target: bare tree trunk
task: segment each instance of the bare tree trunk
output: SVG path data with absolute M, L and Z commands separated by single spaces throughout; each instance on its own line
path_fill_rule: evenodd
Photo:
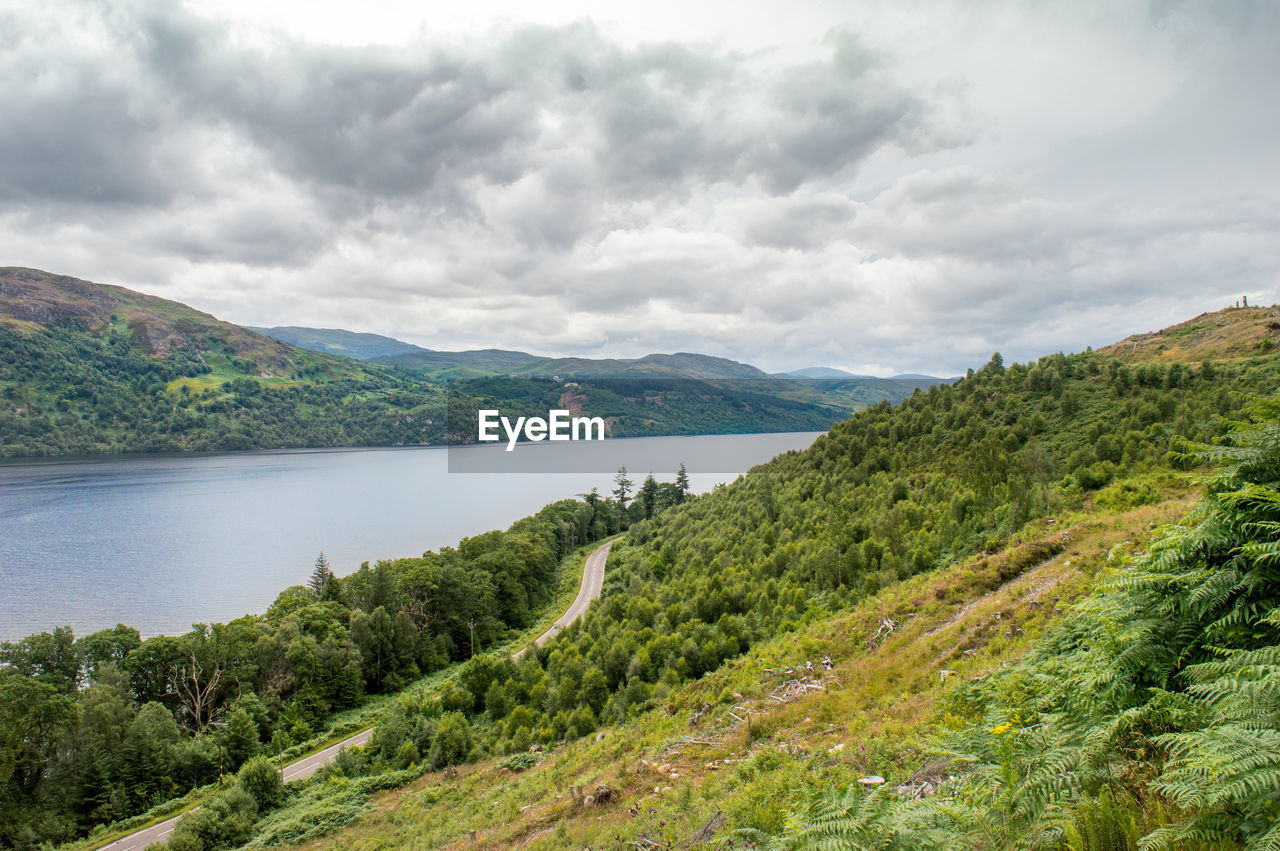
M 184 725 L 194 732 L 199 732 L 214 718 L 214 700 L 222 674 L 221 662 L 215 663 L 212 669 L 207 671 L 192 651 L 189 665 L 184 663 L 174 671 L 174 689 L 187 716 L 190 720 L 190 724 Z

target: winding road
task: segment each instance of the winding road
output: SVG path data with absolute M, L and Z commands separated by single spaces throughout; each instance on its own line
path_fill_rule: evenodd
M 579 592 L 567 611 L 545 632 L 536 639 L 534 644 L 540 647 L 583 615 L 592 601 L 601 593 L 606 562 L 613 540 L 592 551 L 587 557 Z M 373 728 L 367 728 L 342 741 L 284 767 L 282 773 L 283 781 L 289 782 L 306 778 L 333 761 L 342 749 L 364 745 L 372 736 Z M 167 820 L 99 847 L 98 851 L 141 851 L 152 844 L 165 841 L 173 832 L 185 812 Z M 512 655 L 512 660 L 518 660 L 525 650 Z
M 533 642 L 539 648 L 561 631 L 570 625 L 584 614 L 592 601 L 601 594 L 606 563 L 613 541 L 609 541 L 591 552 L 587 557 L 579 592 L 567 611 L 545 632 Z M 511 656 L 513 661 L 518 661 L 525 651 L 523 649 Z

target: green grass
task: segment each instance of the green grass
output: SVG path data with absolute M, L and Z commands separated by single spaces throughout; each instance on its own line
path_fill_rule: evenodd
M 199 805 L 205 795 L 218 790 L 220 784 L 214 783 L 190 791 L 187 795 L 162 803 L 144 813 L 129 819 L 99 828 L 85 838 L 59 846 L 62 851 L 93 851 L 134 833 L 161 823 L 177 815 L 190 811 Z
M 466 843 L 470 830 L 477 830 L 478 848 L 630 847 L 643 834 L 654 841 L 681 842 L 722 810 L 731 829 L 750 827 L 777 832 L 787 802 L 809 783 L 840 784 L 872 772 L 899 784 L 927 761 L 934 734 L 954 724 L 945 697 L 960 685 L 1021 657 L 1054 618 L 1086 591 L 1116 545 L 1139 546 L 1153 526 L 1183 512 L 1190 501 L 1186 487 L 1169 486 L 1158 503 L 1123 511 L 1081 510 L 1029 525 L 994 554 L 979 556 L 897 583 L 835 617 L 824 617 L 760 643 L 747 654 L 662 697 L 655 708 L 632 721 L 562 745 L 543 755 L 538 765 L 514 772 L 502 766 L 509 757 L 497 756 L 458 769 L 457 774 L 428 773 L 399 790 L 379 796 L 353 824 L 319 842 L 319 848 L 365 849 L 442 847 Z M 822 690 L 780 705 L 769 695 L 809 661 L 815 664 L 817 678 L 831 676 Z M 592 788 L 604 783 L 621 796 L 618 804 L 588 808 L 574 805 L 569 786 Z M 888 638 L 873 645 L 868 642 L 886 617 L 901 625 Z M 830 675 L 820 665 L 826 655 L 836 663 Z
M 454 680 L 460 663 L 421 677 L 401 691 L 367 697 L 361 705 L 330 715 L 324 730 L 306 741 L 272 757 L 290 765 L 336 744 L 371 726 L 386 704 L 411 691 L 436 691 Z M 559 583 L 556 595 L 545 607 L 538 622 L 487 653 L 505 656 L 523 649 L 549 628 L 568 608 L 578 593 L 587 556 L 608 541 L 601 541 L 580 548 L 563 559 L 559 571 Z M 91 851 L 123 837 L 160 823 L 198 806 L 206 795 L 219 789 L 219 785 L 215 783 L 191 791 L 182 797 L 160 804 L 143 814 L 108 826 L 81 840 L 61 846 L 64 851 Z M 327 819 L 336 827 L 331 810 L 321 796 L 312 792 L 308 781 L 299 781 L 296 785 L 303 788 L 295 805 L 302 810 L 315 810 L 305 817 L 299 812 L 273 816 L 274 823 L 284 823 L 292 818 L 300 823 L 325 824 Z M 355 805 L 346 798 L 338 809 Z M 318 822 L 314 821 L 318 813 L 325 816 Z M 297 838 L 308 838 L 312 833 L 304 833 Z

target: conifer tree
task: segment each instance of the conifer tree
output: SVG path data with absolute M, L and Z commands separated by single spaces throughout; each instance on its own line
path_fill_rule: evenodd
M 626 467 L 622 466 L 618 470 L 614 480 L 615 486 L 612 492 L 614 497 L 625 507 L 633 486 L 633 482 L 628 478 Z
M 637 496 L 643 508 L 645 520 L 653 517 L 657 501 L 659 487 L 657 482 L 652 473 L 650 473 L 643 482 Z
M 685 464 L 682 461 L 677 472 L 675 484 L 678 490 L 678 502 L 683 502 L 690 492 L 690 484 L 687 471 Z
M 326 556 L 322 551 L 316 559 L 315 566 L 308 585 L 318 599 L 322 596 L 326 585 L 335 578 Z

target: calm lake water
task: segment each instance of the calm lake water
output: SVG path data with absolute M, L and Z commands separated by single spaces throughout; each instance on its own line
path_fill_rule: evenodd
M 147 635 L 187 631 L 192 623 L 223 621 L 266 608 L 282 588 L 306 581 L 321 550 L 339 575 L 355 570 L 361 562 L 412 555 L 456 544 L 460 538 L 507 526 L 548 503 L 598 487 L 603 495 L 612 490 L 612 471 L 625 464 L 637 485 L 651 469 L 660 480 L 671 480 L 680 461 L 687 463 L 694 489 L 702 492 L 784 451 L 808 447 L 818 433 L 648 438 L 606 441 L 593 448 L 591 473 L 449 473 L 449 451 L 443 447 L 272 451 L 170 456 L 141 456 L 0 462 L 0 640 L 10 640 L 61 625 L 72 625 L 78 636 L 123 622 Z M 561 453 L 571 469 L 575 444 L 539 444 L 513 452 Z M 473 450 L 502 452 L 498 446 Z

